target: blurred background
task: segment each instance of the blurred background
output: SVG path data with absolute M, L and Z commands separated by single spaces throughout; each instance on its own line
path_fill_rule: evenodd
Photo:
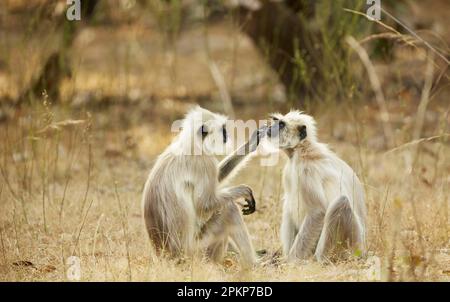
M 328 102 L 339 103 L 363 99 L 366 104 L 370 103 L 373 92 L 367 75 L 359 58 L 344 40 L 348 36 L 354 36 L 366 50 L 375 67 L 387 100 L 418 101 L 424 81 L 427 54 L 434 55 L 433 94 L 445 87 L 447 77 L 449 30 L 447 15 L 449 7 L 447 1 L 381 1 L 381 7 L 392 15 L 383 14 L 381 22 L 371 22 L 363 15 L 371 5 L 356 0 L 322 1 L 295 0 L 291 1 L 221 0 L 203 1 L 89 0 L 81 1 L 81 21 L 68 21 L 65 14 L 69 6 L 65 1 L 34 0 L 30 1 L 6 0 L 1 5 L 0 97 L 3 103 L 16 105 L 37 102 L 45 90 L 51 102 L 79 108 L 86 106 L 107 106 L 111 104 L 128 104 L 132 107 L 144 104 L 148 108 L 170 103 L 178 110 L 188 103 L 201 103 L 230 114 L 242 107 L 251 107 L 255 104 L 273 109 L 310 106 Z M 424 41 L 411 34 L 406 28 L 415 31 Z M 8 110 L 3 108 L 2 115 L 5 120 Z
M 65 0 L 2 0 L 0 4 L 0 129 L 1 151 L 0 213 L 2 248 L 2 280 L 65 280 L 66 257 L 73 255 L 81 257 L 86 269 L 85 280 L 265 280 L 284 280 L 367 279 L 354 271 L 368 265 L 359 262 L 324 268 L 311 264 L 302 268 L 280 268 L 274 265 L 259 269 L 252 275 L 239 276 L 233 257 L 221 268 L 212 267 L 192 274 L 193 264 L 170 264 L 147 259 L 150 248 L 140 224 L 140 194 L 148 172 L 157 156 L 174 138 L 169 126 L 195 104 L 226 114 L 231 118 L 262 120 L 271 112 L 299 109 L 315 116 L 318 122 L 319 138 L 327 143 L 354 168 L 366 186 L 370 226 L 370 253 L 382 259 L 382 280 L 448 280 L 450 275 L 449 232 L 449 175 L 450 87 L 449 83 L 450 2 L 446 0 L 381 0 L 381 21 L 370 20 L 364 15 L 371 5 L 359 0 L 209 0 L 81 0 L 81 21 L 67 21 L 66 11 L 69 6 Z M 282 166 L 261 168 L 255 160 L 235 181 L 253 185 L 260 206 L 257 213 L 246 219 L 256 247 L 277 254 L 282 191 L 280 176 Z

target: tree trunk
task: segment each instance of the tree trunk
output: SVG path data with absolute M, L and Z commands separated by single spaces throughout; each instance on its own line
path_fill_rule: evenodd
M 80 2 L 81 4 L 81 21 L 71 21 L 67 20 L 65 12 L 60 16 L 57 22 L 63 29 L 62 40 L 61 47 L 49 55 L 39 75 L 34 78 L 29 86 L 19 97 L 16 103 L 18 104 L 29 103 L 35 99 L 39 98 L 45 93 L 49 98 L 51 102 L 55 102 L 59 100 L 59 93 L 60 85 L 64 78 L 72 76 L 68 54 L 74 40 L 82 25 L 91 21 L 95 11 L 95 8 L 98 6 L 99 0 L 84 0 Z
M 289 98 L 302 101 L 306 98 L 315 100 L 323 98 L 325 94 L 335 97 L 349 93 L 348 69 L 346 64 L 347 54 L 347 49 L 342 42 L 344 36 L 355 28 L 355 16 L 343 10 L 344 7 L 355 9 L 356 5 L 354 0 L 315 1 L 309 0 L 289 0 L 282 2 L 278 2 L 260 0 L 261 5 L 260 9 L 252 10 L 242 5 L 237 10 L 239 27 L 249 36 L 268 62 L 286 88 Z

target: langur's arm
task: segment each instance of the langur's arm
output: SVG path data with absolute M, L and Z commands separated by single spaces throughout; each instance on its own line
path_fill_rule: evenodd
M 254 152 L 259 144 L 260 140 L 265 134 L 266 130 L 265 125 L 255 131 L 252 135 L 249 141 L 248 141 L 219 163 L 219 170 L 218 179 L 220 183 L 231 174 L 239 164 L 241 164 L 246 157 L 251 153 Z
M 232 171 L 247 157 L 250 152 L 248 152 L 249 148 L 248 149 L 249 142 L 247 142 L 247 143 L 243 145 L 228 156 L 223 160 L 220 162 L 219 166 L 219 170 L 218 181 L 221 182 L 228 176 L 229 176 Z
M 252 214 L 255 211 L 256 205 L 252 190 L 249 186 L 245 185 L 239 185 L 235 186 L 221 189 L 216 193 L 212 193 L 212 195 L 206 200 L 210 201 L 201 205 L 200 212 L 205 214 L 219 211 L 225 204 L 230 202 L 234 203 L 238 198 L 244 198 L 246 202 L 242 210 L 243 214 L 246 215 Z
M 246 202 L 242 210 L 243 215 L 248 215 L 254 213 L 256 209 L 256 203 L 252 190 L 249 186 L 245 185 L 237 185 L 239 186 L 230 187 L 225 189 L 221 191 L 220 196 L 222 198 L 228 200 L 234 201 L 239 198 L 244 198 Z

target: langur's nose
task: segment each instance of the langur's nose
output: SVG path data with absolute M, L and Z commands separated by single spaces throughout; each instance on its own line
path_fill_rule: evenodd
M 269 138 L 270 137 L 271 137 L 272 132 L 271 131 L 271 127 L 268 127 L 267 132 L 266 132 Z

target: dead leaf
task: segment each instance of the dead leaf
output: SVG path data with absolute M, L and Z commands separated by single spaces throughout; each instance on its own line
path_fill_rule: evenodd
M 108 146 L 105 151 L 105 156 L 108 157 L 120 157 L 124 155 L 122 151 L 118 148 L 112 146 Z
M 40 269 L 39 267 L 39 271 L 46 273 L 48 273 L 56 270 L 56 267 L 52 265 L 46 265 L 42 266 Z
M 62 120 L 64 121 L 55 122 L 50 124 L 46 126 L 42 129 L 36 132 L 38 134 L 47 134 L 55 131 L 59 131 L 62 129 L 61 128 L 78 125 L 83 124 L 87 121 L 84 120 Z
M 224 259 L 223 264 L 226 268 L 230 268 L 234 266 L 235 265 L 233 260 L 229 258 L 225 258 L 227 259 Z
M 11 263 L 15 266 L 22 267 L 30 267 L 35 268 L 34 264 L 32 262 L 25 260 L 21 260 Z

